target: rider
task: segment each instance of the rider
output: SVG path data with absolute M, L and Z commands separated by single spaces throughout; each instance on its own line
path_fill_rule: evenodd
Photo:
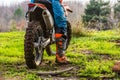
M 65 55 L 66 46 L 67 38 L 67 21 L 66 17 L 64 13 L 64 10 L 61 4 L 62 2 L 62 0 L 49 0 L 52 4 L 53 11 L 54 15 L 55 24 L 56 28 L 55 32 L 56 44 L 56 62 L 59 63 L 66 63 L 70 62 L 68 61 L 66 56 Z M 35 0 L 31 0 L 31 1 L 33 4 Z

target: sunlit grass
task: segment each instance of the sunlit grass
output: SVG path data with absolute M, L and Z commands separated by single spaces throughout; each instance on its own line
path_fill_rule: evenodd
M 0 33 L 0 55 L 7 56 L 11 56 L 9 57 L 15 56 L 19 57 L 23 56 L 23 47 L 25 46 L 22 46 L 24 41 L 23 37 L 24 39 L 24 32 L 7 32 L 5 33 Z
M 120 55 L 120 48 L 115 45 L 117 44 L 109 41 L 112 40 L 116 40 L 120 38 L 120 36 L 117 32 L 110 30 L 112 31 L 104 31 L 98 32 L 94 32 L 91 37 L 85 37 L 73 38 L 72 42 L 70 43 L 72 44 L 71 47 L 72 47 L 76 50 L 80 50 L 81 48 L 84 49 L 90 50 L 96 53 L 101 54 L 117 55 Z
M 95 77 L 106 76 L 104 75 L 108 76 L 106 75 L 111 76 L 109 75 L 113 76 L 113 74 L 111 68 L 113 64 L 113 62 L 111 61 L 102 61 L 94 60 L 90 62 L 86 62 L 85 65 L 86 63 L 85 68 L 84 70 L 80 70 L 78 75 L 80 76 L 84 76 Z
M 119 32 L 116 32 L 116 30 L 110 30 L 106 31 L 93 31 L 88 33 L 91 35 L 83 37 L 75 37 L 73 36 L 70 44 L 69 47 L 66 52 L 68 57 L 72 63 L 72 64 L 80 67 L 79 71 L 76 72 L 78 72 L 77 76 L 94 77 L 98 77 L 106 75 L 107 76 L 114 76 L 114 74 L 111 69 L 112 66 L 115 60 L 120 58 L 120 47 L 117 47 L 115 42 L 111 42 L 111 40 L 115 40 L 120 39 L 120 37 Z M 4 33 L 0 33 L 0 67 L 2 67 L 0 70 L 4 69 L 8 71 L 6 73 L 5 71 L 5 76 L 12 76 L 14 77 L 18 75 L 25 77 L 21 79 L 38 79 L 38 76 L 37 76 L 33 74 L 29 74 L 27 68 L 25 67 L 20 69 L 18 69 L 15 67 L 10 67 L 10 65 L 15 65 L 13 66 L 22 65 L 20 66 L 25 65 L 24 54 L 24 36 L 25 32 L 8 32 Z M 44 58 L 42 59 L 49 61 L 55 61 L 55 56 L 51 56 L 49 57 L 45 51 Z M 55 45 L 52 46 L 55 52 Z M 85 53 L 82 51 L 87 51 L 90 53 Z M 3 67 L 7 65 L 10 68 L 6 67 Z M 108 57 L 105 59 L 104 55 Z M 103 57 L 99 56 L 102 55 Z M 26 76 L 24 75 L 27 74 Z M 21 69 L 23 68 L 23 70 Z
M 0 56 L 0 63 L 3 64 L 20 64 L 24 62 L 23 58 L 13 57 Z

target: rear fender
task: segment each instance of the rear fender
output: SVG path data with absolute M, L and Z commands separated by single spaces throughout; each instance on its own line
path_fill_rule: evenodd
M 26 13 L 26 17 L 28 21 L 36 20 L 37 21 L 41 21 L 42 17 L 42 11 L 47 9 L 45 5 L 38 3 L 32 3 L 28 4 L 28 12 Z M 43 23 L 43 20 L 42 21 Z
M 33 6 L 35 7 L 29 8 L 28 12 L 34 12 L 36 10 L 37 6 Z
M 34 12 L 37 7 L 44 10 L 47 9 L 45 5 L 38 3 L 32 3 L 28 4 L 28 11 L 30 12 Z

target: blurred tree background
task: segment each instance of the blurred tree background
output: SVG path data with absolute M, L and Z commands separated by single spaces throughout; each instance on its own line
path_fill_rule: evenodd
M 87 6 L 85 10 L 85 15 L 83 15 L 82 19 L 83 17 L 83 22 L 86 26 L 87 25 L 88 28 L 94 28 L 100 30 L 104 30 L 111 29 L 112 25 L 111 26 L 109 21 L 111 12 L 110 3 L 109 1 L 105 2 L 102 0 L 90 0 L 90 2 Z
M 118 28 L 120 27 L 120 13 L 119 15 L 120 9 L 120 3 L 118 0 L 117 2 L 110 0 L 105 1 L 103 0 L 90 0 L 84 1 L 80 0 L 76 0 L 74 1 L 65 1 L 64 3 L 70 6 L 73 11 L 73 13 L 68 16 L 68 20 L 71 22 L 72 28 L 73 33 L 76 34 L 82 35 L 82 32 L 84 28 L 90 29 L 103 30 L 107 30 L 111 29 Z M 27 11 L 27 4 L 30 2 L 28 1 L 24 1 L 24 2 L 17 4 L 12 4 L 9 6 L 4 5 L 0 5 L 0 11 L 1 9 L 0 18 L 0 32 L 7 31 L 21 30 L 25 30 L 26 25 L 25 16 L 25 15 Z M 76 29 L 77 27 L 77 31 Z
M 1 9 L 0 18 L 1 18 L 0 21 L 0 32 L 13 31 L 20 30 L 24 30 L 26 25 L 25 18 L 24 17 L 27 10 L 27 4 L 30 2 L 26 1 L 18 4 L 12 4 L 8 6 L 9 5 L 0 5 L 0 11 Z
M 22 8 L 20 7 L 18 7 L 14 12 L 13 18 L 17 21 L 18 19 L 18 21 L 21 20 L 24 16 L 24 12 Z
M 115 22 L 115 26 L 118 28 L 120 28 L 120 1 L 118 1 L 114 6 L 114 14 Z

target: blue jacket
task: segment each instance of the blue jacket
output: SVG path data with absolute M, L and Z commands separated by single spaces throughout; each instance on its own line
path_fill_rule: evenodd
M 29 1 L 32 3 L 34 3 L 34 0 Z

